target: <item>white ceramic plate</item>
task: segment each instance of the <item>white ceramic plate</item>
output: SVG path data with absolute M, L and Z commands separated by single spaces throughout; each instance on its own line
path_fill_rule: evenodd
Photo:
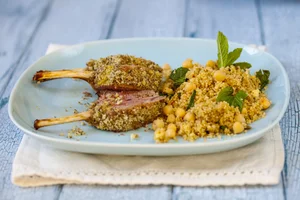
M 53 147 L 70 151 L 105 154 L 142 155 L 160 156 L 165 155 L 177 155 L 200 154 L 224 151 L 240 147 L 249 144 L 262 137 L 266 131 L 270 130 L 282 117 L 288 105 L 290 93 L 289 81 L 284 68 L 278 60 L 268 53 L 237 43 L 229 43 L 231 49 L 239 47 L 245 47 L 240 60 L 252 63 L 251 73 L 261 69 L 268 69 L 271 73 L 271 83 L 266 94 L 273 103 L 271 108 L 267 110 L 267 116 L 251 125 L 252 129 L 246 133 L 235 136 L 224 136 L 220 139 L 216 138 L 206 140 L 200 139 L 191 144 L 181 138 L 176 142 L 172 142 L 165 144 L 156 144 L 153 139 L 153 131 L 145 131 L 145 128 L 122 133 L 116 133 L 101 131 L 89 126 L 81 126 L 80 122 L 43 128 L 37 131 L 33 128 L 33 121 L 38 118 L 47 118 L 57 116 L 64 116 L 72 114 L 74 109 L 84 111 L 85 107 L 77 102 L 82 100 L 82 92 L 86 90 L 93 93 L 91 88 L 86 82 L 64 79 L 46 82 L 38 85 L 31 81 L 35 72 L 39 70 L 50 70 L 80 68 L 85 67 L 85 63 L 92 58 L 96 59 L 114 54 L 130 54 L 152 60 L 161 65 L 168 62 L 174 68 L 180 67 L 183 60 L 190 58 L 204 64 L 208 60 L 217 58 L 216 40 L 180 38 L 154 38 L 150 39 L 125 39 L 98 41 L 81 44 L 57 51 L 41 58 L 26 70 L 16 84 L 11 94 L 9 105 L 9 114 L 12 121 L 23 131 L 30 136 Z M 87 134 L 78 138 L 68 139 L 65 134 L 76 125 L 81 127 Z M 139 133 L 140 139 L 131 141 L 130 137 L 131 133 Z M 95 96 L 88 101 L 96 100 Z M 64 137 L 58 134 L 65 133 Z

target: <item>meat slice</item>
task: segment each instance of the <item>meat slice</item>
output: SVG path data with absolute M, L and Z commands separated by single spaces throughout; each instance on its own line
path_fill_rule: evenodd
M 36 129 L 46 126 L 84 120 L 85 121 L 99 129 L 118 132 L 131 130 L 139 128 L 151 122 L 161 114 L 162 107 L 163 107 L 165 98 L 160 96 L 153 91 L 149 90 L 142 91 L 124 91 L 120 92 L 114 91 L 102 91 L 98 93 L 99 99 L 93 103 L 88 111 L 70 116 L 66 117 L 47 119 L 35 120 L 34 125 Z

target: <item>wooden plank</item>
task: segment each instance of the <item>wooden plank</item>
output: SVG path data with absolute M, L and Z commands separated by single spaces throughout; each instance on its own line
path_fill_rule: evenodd
M 125 186 L 127 187 L 121 186 L 92 186 L 72 185 L 64 186 L 59 199 L 62 200 L 76 199 L 77 200 L 87 200 L 85 199 L 91 200 L 96 199 L 94 200 L 103 199 L 107 200 L 112 199 L 116 200 L 118 199 L 127 200 L 131 200 L 135 199 L 140 200 L 149 200 L 147 199 L 164 200 L 171 199 L 171 187 L 165 186 Z
M 3 87 L 8 80 L 4 75 L 11 73 L 15 70 L 20 58 L 22 57 L 26 49 L 32 40 L 42 21 L 46 16 L 50 7 L 50 1 L 25 0 L 16 2 L 10 1 L 4 1 L 0 2 L 0 48 L 0 60 L 1 64 L 0 77 L 0 94 L 3 89 Z M 21 138 L 20 131 L 12 131 L 12 129 L 8 127 L 8 118 L 6 108 L 4 113 L 1 109 L 0 119 L 5 121 L 1 123 L 0 140 L 0 199 L 6 200 L 7 199 L 14 199 L 22 197 L 24 199 L 39 199 L 46 194 L 50 194 L 44 199 L 51 199 L 55 198 L 56 192 L 54 191 L 61 187 L 48 187 L 40 190 L 30 189 L 29 190 L 19 189 L 11 184 L 10 175 L 12 160 Z M 9 98 L 3 98 L 0 102 L 0 108 L 6 104 Z M 6 130 L 7 134 L 4 134 L 3 130 Z M 3 115 L 5 112 L 5 118 Z
M 104 0 L 100 1 L 96 0 L 82 1 L 75 2 L 70 0 L 59 1 L 61 0 L 55 0 L 49 7 L 49 12 L 45 12 L 45 9 L 35 10 L 39 7 L 34 6 L 34 3 L 30 6 L 24 8 L 15 1 L 10 1 L 12 9 L 16 6 L 15 10 L 21 9 L 23 14 L 17 20 L 26 24 L 39 16 L 35 15 L 31 16 L 30 12 L 41 14 L 39 25 L 32 33 L 31 39 L 22 51 L 20 58 L 16 57 L 14 52 L 12 52 L 12 60 L 6 62 L 15 63 L 15 71 L 8 71 L 5 76 L 7 86 L 4 91 L 2 100 L 6 101 L 14 84 L 22 72 L 34 61 L 44 54 L 49 43 L 73 44 L 89 40 L 96 40 L 100 38 L 105 38 L 109 29 L 109 25 L 115 10 L 117 0 L 112 0 L 108 1 Z M 0 187 L 0 199 L 58 199 L 62 186 L 57 186 L 33 188 L 25 189 L 14 186 L 10 180 L 10 176 L 12 161 L 15 153 L 21 140 L 23 133 L 14 126 L 8 116 L 7 107 L 6 103 L 0 110 Z M 21 28 L 15 29 L 20 33 L 12 33 L 11 39 L 9 36 L 3 38 L 3 42 L 8 38 L 11 40 L 22 40 L 18 38 L 13 38 L 13 35 L 18 36 L 24 33 L 29 33 L 26 25 L 20 25 Z M 18 49 L 17 43 L 13 49 Z M 84 16 L 83 13 L 89 13 Z M 25 13 L 28 13 L 29 17 Z
M 265 42 L 270 52 L 282 62 L 290 78 L 291 90 L 291 96 L 289 106 L 280 124 L 281 125 L 285 147 L 285 168 L 283 172 L 283 181 L 286 188 L 285 191 L 286 199 L 299 199 L 300 193 L 300 144 L 299 114 L 300 100 L 300 83 L 299 79 L 300 65 L 299 67 L 300 59 L 299 55 L 300 53 L 299 43 L 300 45 L 300 33 L 299 29 L 300 25 L 300 15 L 299 11 L 300 7 L 299 1 L 290 1 L 286 2 L 277 0 L 272 2 L 266 1 L 260 1 L 261 13 L 261 19 L 264 29 Z
M 202 37 L 215 39 L 218 31 L 222 31 L 230 40 L 247 44 L 262 44 L 263 40 L 261 36 L 257 5 L 254 1 L 226 1 L 225 4 L 222 0 L 208 1 L 201 1 L 193 0 L 188 3 L 185 36 L 192 37 Z M 226 187 L 207 187 L 203 188 L 195 187 L 174 187 L 173 199 L 251 199 L 284 199 L 283 183 L 281 182 L 276 186 Z
M 207 0 L 200 1 L 194 0 L 189 0 L 187 4 L 187 14 L 185 34 L 186 37 L 194 37 L 209 38 L 216 39 L 218 31 L 222 31 L 230 40 L 247 44 L 261 44 L 260 29 L 256 8 L 254 0 L 248 1 L 244 1 L 230 0 L 225 3 L 221 0 L 217 0 L 213 1 Z
M 122 1 L 120 9 L 118 14 L 110 37 L 113 38 L 140 37 L 168 37 L 183 36 L 184 25 L 185 17 L 185 0 L 153 0 L 149 1 L 131 0 L 125 0 L 127 1 Z
M 42 19 L 46 14 L 49 7 L 49 1 L 28 0 L 22 0 L 17 3 L 10 1 L 1 1 L 0 4 L 0 46 L 0 64 L 1 62 L 0 71 L 0 96 L 3 91 L 4 87 L 8 80 L 9 79 L 3 76 L 8 73 L 12 73 L 18 63 L 20 58 L 24 54 L 24 50 L 28 45 L 34 36 L 35 31 L 38 27 Z M 0 102 L 0 107 L 8 102 L 4 100 Z
M 182 36 L 184 27 L 184 12 L 185 8 L 184 1 L 180 0 L 173 1 L 165 0 L 153 0 L 149 1 L 131 0 L 126 0 L 121 3 L 114 25 L 110 34 L 110 38 L 138 37 L 159 36 Z M 100 186 L 80 186 L 64 185 L 60 198 L 63 199 L 71 199 L 75 198 L 82 199 L 99 199 L 100 196 L 104 199 L 150 199 L 163 200 L 171 198 L 172 191 L 172 187 L 168 186 L 122 186 L 118 187 Z M 82 190 L 83 188 L 85 192 L 81 192 L 78 196 L 78 191 Z
M 283 188 L 273 187 L 251 186 L 247 186 L 243 187 L 208 187 L 200 188 L 196 187 L 186 188 L 183 189 L 178 187 L 175 188 L 173 194 L 173 200 L 183 200 L 187 199 L 194 200 L 200 199 L 211 200 L 215 200 L 219 199 L 226 200 L 238 199 L 257 200 L 265 199 L 270 200 L 279 200 L 284 199 L 283 194 Z

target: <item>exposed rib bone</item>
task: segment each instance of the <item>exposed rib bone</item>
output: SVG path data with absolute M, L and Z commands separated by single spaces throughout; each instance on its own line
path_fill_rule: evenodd
M 42 127 L 55 125 L 60 124 L 68 123 L 78 121 L 84 121 L 90 118 L 92 113 L 90 112 L 92 111 L 85 111 L 87 112 L 83 112 L 69 116 L 57 118 L 40 119 L 36 119 L 34 122 L 34 127 L 36 130 Z
M 72 78 L 81 79 L 87 81 L 88 81 L 88 79 L 92 77 L 93 72 L 91 71 L 87 71 L 83 69 L 74 69 L 72 70 L 66 70 L 48 71 L 43 71 L 43 70 L 36 72 L 36 73 L 33 77 L 33 81 L 40 82 L 42 82 L 55 79 L 66 78 Z

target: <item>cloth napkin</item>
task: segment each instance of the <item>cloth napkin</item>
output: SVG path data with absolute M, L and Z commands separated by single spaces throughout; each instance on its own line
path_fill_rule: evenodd
M 41 186 L 57 184 L 97 184 L 120 185 L 147 185 L 151 184 L 158 185 L 201 186 L 215 186 L 250 185 L 259 184 L 266 185 L 277 184 L 280 179 L 280 175 L 284 162 L 284 151 L 281 136 L 281 131 L 278 124 L 274 128 L 266 133 L 263 138 L 249 145 L 238 149 L 220 153 L 201 155 L 173 157 L 153 157 L 133 156 L 97 155 L 69 152 L 51 148 L 36 140 L 25 135 L 24 136 L 14 159 L 12 171 L 12 182 L 17 185 L 24 187 Z M 47 53 L 63 47 L 62 45 L 50 45 L 48 49 Z

